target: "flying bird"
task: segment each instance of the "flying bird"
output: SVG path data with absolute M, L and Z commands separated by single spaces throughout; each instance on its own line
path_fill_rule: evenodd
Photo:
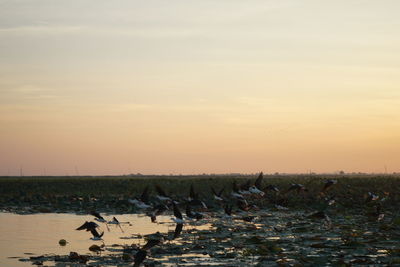
M 224 190 L 224 188 L 223 188 L 218 192 L 212 187 L 211 186 L 211 190 L 213 194 L 214 199 L 218 201 L 223 201 L 222 194 Z
M 91 229 L 90 232 L 92 233 L 93 237 L 90 239 L 95 240 L 102 240 L 102 235 L 103 237 L 104 233 L 103 231 L 101 234 L 98 233 L 96 229 Z
M 100 213 L 96 212 L 97 211 L 93 211 L 89 214 L 93 216 L 94 216 L 96 221 L 104 223 L 108 222 L 104 219 L 105 218 L 101 216 Z
M 262 196 L 263 196 L 266 194 L 261 190 L 262 186 L 263 173 L 261 172 L 255 182 L 254 186 L 252 186 L 248 189 L 250 193 L 255 194 Z
M 146 186 L 143 191 L 140 197 L 139 198 L 137 197 L 133 199 L 129 199 L 128 202 L 135 205 L 137 208 L 142 209 L 146 209 L 151 208 L 151 205 L 149 203 L 149 186 Z
M 232 186 L 232 191 L 231 196 L 238 199 L 244 199 L 244 198 L 236 182 L 237 181 L 233 181 Z
M 100 226 L 94 222 L 90 222 L 86 221 L 84 224 L 77 228 L 75 229 L 78 230 L 84 230 L 89 231 L 97 228 L 98 227 Z
M 263 189 L 269 191 L 279 192 L 279 190 L 277 186 L 273 185 L 268 185 Z
M 291 184 L 291 185 L 287 191 L 288 192 L 293 191 L 297 191 L 299 193 L 303 191 L 307 191 L 306 187 L 304 185 L 295 183 L 293 184 Z
M 120 228 L 122 232 L 124 232 L 121 226 L 121 224 L 115 216 L 114 216 L 112 221 L 109 221 L 108 224 L 112 224 L 116 225 Z
M 174 236 L 173 239 L 177 238 L 181 233 L 183 228 L 183 224 L 184 222 L 183 217 L 176 204 L 173 201 L 173 206 L 174 214 L 175 218 L 173 218 L 173 222 L 174 220 L 177 224 L 174 232 Z
M 203 219 L 204 215 L 201 213 L 192 211 L 190 206 L 191 205 L 187 204 L 186 209 L 186 213 L 187 217 L 191 218 L 192 219 L 200 220 Z
M 157 216 L 160 215 L 165 212 L 169 208 L 165 205 L 163 204 L 159 204 L 155 206 L 154 206 L 152 211 L 148 212 L 146 215 L 150 217 L 152 223 L 156 223 L 157 221 Z
M 160 186 L 156 184 L 155 187 L 156 190 L 158 194 L 157 197 L 160 201 L 171 201 L 171 199 Z
M 323 193 L 324 193 L 330 188 L 334 185 L 337 184 L 337 180 L 334 180 L 330 179 L 326 181 L 322 190 L 320 191 Z
M 176 204 L 173 201 L 173 210 L 175 218 L 171 219 L 178 224 L 183 224 L 184 222 L 182 214 Z

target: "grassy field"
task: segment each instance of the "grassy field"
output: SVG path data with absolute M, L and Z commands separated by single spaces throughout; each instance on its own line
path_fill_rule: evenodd
M 140 195 L 143 189 L 149 185 L 151 189 L 151 195 L 155 196 L 154 187 L 155 183 L 161 185 L 167 193 L 177 199 L 182 199 L 188 196 L 190 185 L 194 185 L 195 189 L 205 201 L 212 202 L 211 186 L 217 189 L 225 188 L 224 195 L 228 197 L 232 189 L 232 183 L 235 179 L 239 184 L 251 179 L 253 183 L 258 175 L 202 175 L 198 176 L 131 176 L 87 177 L 0 177 L 0 208 L 15 210 L 27 207 L 35 208 L 39 211 L 77 211 L 91 208 L 106 209 L 118 212 L 134 212 L 133 207 L 127 203 L 127 199 Z M 269 175 L 264 175 L 263 186 L 273 184 L 280 189 L 280 194 L 268 193 L 266 198 L 271 204 L 278 198 L 285 196 L 287 205 L 292 207 L 301 206 L 317 205 L 320 192 L 326 179 L 335 179 L 339 182 L 329 191 L 329 196 L 334 196 L 337 201 L 343 208 L 360 206 L 364 205 L 367 192 L 372 192 L 386 198 L 385 205 L 393 209 L 400 204 L 400 176 L 391 175 Z M 300 183 L 306 186 L 308 192 L 301 194 L 294 193 L 289 195 L 283 193 L 288 189 L 291 183 Z

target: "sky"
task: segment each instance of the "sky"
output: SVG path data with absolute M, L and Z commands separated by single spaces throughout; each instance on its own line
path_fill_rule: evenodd
M 388 172 L 400 172 L 400 0 L 337 0 L 331 1 L 309 0 L 256 0 L 252 1 L 232 0 L 155 0 L 141 1 L 71 0 L 67 1 L 43 0 L 0 0 L 0 175 L 108 175 L 134 173 L 153 174 L 250 173 L 261 171 L 268 173 L 345 172 Z

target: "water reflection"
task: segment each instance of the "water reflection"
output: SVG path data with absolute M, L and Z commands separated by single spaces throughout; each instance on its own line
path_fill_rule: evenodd
M 8 213 L 0 213 L 0 266 L 32 266 L 30 262 L 21 262 L 17 259 L 9 257 L 27 257 L 37 255 L 49 254 L 66 255 L 73 251 L 83 255 L 91 252 L 87 249 L 94 244 L 101 245 L 103 241 L 92 241 L 90 232 L 80 231 L 74 230 L 86 221 L 92 221 L 94 216 L 86 215 L 64 214 L 46 214 L 20 215 Z M 138 245 L 143 245 L 143 236 L 158 231 L 162 233 L 166 233 L 174 230 L 175 225 L 172 224 L 169 216 L 159 216 L 157 219 L 161 222 L 158 224 L 151 223 L 149 217 L 133 214 L 115 215 L 120 222 L 126 222 L 121 225 L 124 232 L 115 225 L 109 225 L 110 231 L 108 231 L 104 224 L 99 223 L 101 231 L 105 232 L 103 237 L 104 243 L 108 246 L 117 245 L 130 245 L 134 243 Z M 59 240 L 64 238 L 67 242 L 66 246 L 59 246 Z M 113 215 L 109 215 L 109 219 L 111 220 Z M 120 249 L 113 250 L 120 253 Z

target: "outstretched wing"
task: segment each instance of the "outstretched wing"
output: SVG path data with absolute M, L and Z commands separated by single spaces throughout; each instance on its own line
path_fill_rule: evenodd
M 262 186 L 263 172 L 261 172 L 255 182 L 255 186 L 259 189 L 263 188 L 260 186 Z
M 77 228 L 75 229 L 78 230 L 87 230 L 88 228 L 88 224 L 87 220 L 84 224 Z
M 94 216 L 99 219 L 102 220 L 104 220 L 104 218 L 100 215 L 101 214 L 95 211 L 93 211 L 89 214 L 93 216 Z
M 142 193 L 141 197 L 140 198 L 141 201 L 145 203 L 148 203 L 149 199 L 149 186 L 146 186 Z
M 168 197 L 164 190 L 158 185 L 156 183 L 155 188 L 157 192 L 160 196 Z

